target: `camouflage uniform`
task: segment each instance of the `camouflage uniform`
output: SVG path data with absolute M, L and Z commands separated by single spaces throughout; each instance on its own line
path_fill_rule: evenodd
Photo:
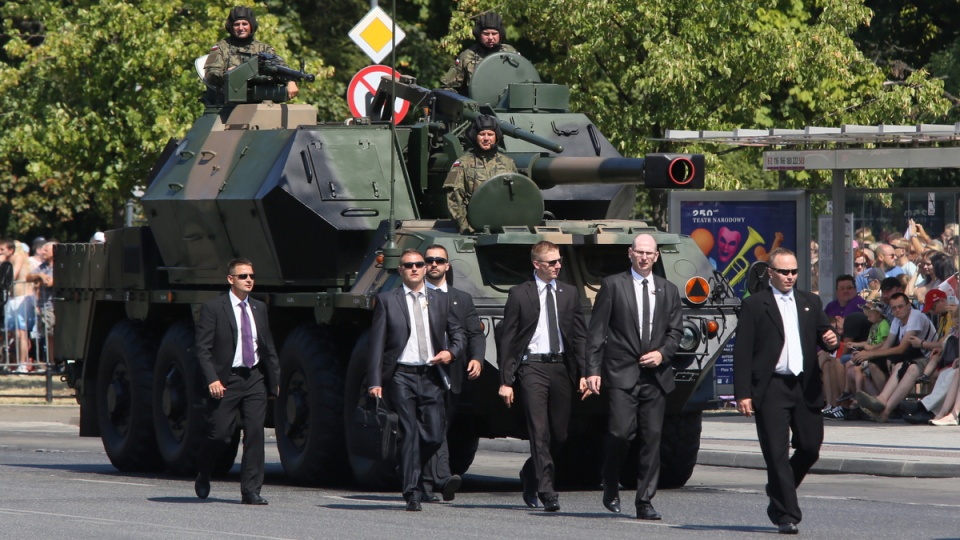
M 518 53 L 515 48 L 507 44 L 501 44 L 492 50 L 478 43 L 460 53 L 455 61 L 455 65 L 451 67 L 441 80 L 441 86 L 446 89 L 454 90 L 462 95 L 466 95 L 470 78 L 481 61 L 491 54 L 502 52 Z
M 204 66 L 207 81 L 218 89 L 222 89 L 224 82 L 224 74 L 228 71 L 238 67 L 252 56 L 262 52 L 272 54 L 276 54 L 273 47 L 253 39 L 247 40 L 241 40 L 231 37 L 218 42 L 211 50 Z
M 497 152 L 489 152 L 479 153 L 472 151 L 459 157 L 454 163 L 444 183 L 444 188 L 447 192 L 447 206 L 452 219 L 457 222 L 461 233 L 472 231 L 467 221 L 467 208 L 473 194 L 481 183 L 499 174 L 510 172 L 517 173 L 517 168 L 514 161 L 510 158 Z

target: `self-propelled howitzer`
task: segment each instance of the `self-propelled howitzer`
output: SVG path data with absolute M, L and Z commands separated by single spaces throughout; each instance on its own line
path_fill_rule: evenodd
M 201 303 L 225 292 L 228 260 L 240 256 L 253 260 L 257 278 L 254 295 L 266 301 L 281 363 L 280 395 L 271 414 L 282 464 L 289 477 L 305 483 L 337 482 L 351 477 L 367 485 L 395 481 L 393 463 L 365 460 L 347 426 L 365 385 L 367 334 L 376 293 L 399 285 L 396 265 L 385 251 L 443 245 L 452 263 L 449 281 L 474 297 L 488 345 L 482 375 L 467 385 L 456 408 L 448 440 L 454 473 L 467 470 L 481 438 L 525 436 L 522 423 L 497 397 L 499 381 L 495 336 L 509 288 L 531 277 L 530 247 L 545 239 L 559 245 L 564 262 L 562 279 L 575 287 L 587 314 L 603 277 L 627 269 L 627 247 L 639 232 L 655 236 L 662 256 L 653 271 L 677 284 L 683 295 L 684 338 L 673 365 L 677 387 L 668 400 L 661 485 L 682 486 L 696 462 L 701 410 L 711 395 L 703 386 L 735 326 L 736 300 L 691 238 L 662 232 L 641 221 L 630 220 L 636 187 L 656 179 L 691 186 L 703 181 L 702 156 L 662 155 L 625 159 L 584 115 L 567 110 L 568 87 L 529 80 L 530 63 L 515 55 L 484 61 L 474 79 L 503 85 L 482 99 L 418 87 L 412 80 L 388 84 L 413 104 L 413 119 L 391 128 L 381 112 L 337 123 L 319 123 L 312 106 L 285 103 L 284 81 L 262 77 L 259 60 L 231 73 L 226 103 L 209 106 L 182 139 L 171 142 L 156 163 L 141 201 L 148 225 L 108 231 L 106 244 L 63 244 L 56 251 L 57 314 L 56 357 L 68 363 L 67 382 L 77 390 L 82 436 L 100 436 L 112 464 L 124 471 L 168 469 L 183 474 L 195 470 L 196 449 L 203 434 L 203 387 L 193 359 L 193 322 Z M 463 133 L 474 115 L 496 115 L 506 136 L 501 149 L 517 162 L 521 174 L 491 179 L 474 196 L 470 212 L 479 234 L 461 235 L 447 214 L 443 182 L 453 161 L 464 151 Z M 584 443 L 568 448 L 558 464 L 569 480 L 598 481 L 599 447 Z M 604 412 L 596 399 L 574 404 L 570 440 L 599 441 Z M 225 471 L 232 464 L 238 437 L 220 465 Z

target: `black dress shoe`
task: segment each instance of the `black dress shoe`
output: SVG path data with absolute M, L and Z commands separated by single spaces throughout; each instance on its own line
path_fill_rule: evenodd
M 661 514 L 656 511 L 652 505 L 646 504 L 648 505 L 642 505 L 637 507 L 637 519 L 646 520 L 661 520 L 662 518 Z
M 436 503 L 441 501 L 440 497 L 434 493 L 425 493 L 421 495 L 421 501 L 428 503 Z
M 603 491 L 602 501 L 605 508 L 614 513 L 621 513 L 621 504 L 617 488 L 608 490 L 605 484 Z
M 418 512 L 422 510 L 420 500 L 412 499 L 406 502 L 406 511 L 414 512 Z
M 206 499 L 209 495 L 210 491 L 210 485 L 209 476 L 201 474 L 198 474 L 197 478 L 195 482 L 195 492 L 198 498 L 202 499 Z
M 253 505 L 267 505 L 268 501 L 260 496 L 259 494 L 244 494 L 241 499 L 242 504 Z
M 528 482 L 522 470 L 519 476 L 522 484 L 522 497 L 525 504 L 531 508 L 536 508 L 540 506 L 536 489 L 532 482 Z
M 556 512 L 560 510 L 560 506 L 558 500 L 554 499 L 555 500 L 549 500 L 544 503 L 544 510 L 547 512 Z
M 462 484 L 462 478 L 458 475 L 451 475 L 441 488 L 443 500 L 448 502 L 455 500 L 455 494 L 460 488 Z
M 907 414 L 903 415 L 903 419 L 908 423 L 915 425 L 925 425 L 931 420 L 935 418 L 935 414 L 925 410 L 923 411 L 919 411 L 911 414 Z
M 778 527 L 778 534 L 798 534 L 799 530 L 796 524 L 792 523 L 781 523 Z

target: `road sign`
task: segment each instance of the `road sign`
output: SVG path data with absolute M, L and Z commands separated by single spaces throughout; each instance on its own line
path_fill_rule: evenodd
M 373 65 L 362 69 L 351 79 L 347 92 L 347 99 L 350 110 L 354 117 L 364 117 L 369 116 L 369 108 L 374 98 L 377 89 L 384 77 L 389 78 L 393 73 L 397 78 L 401 75 L 387 66 Z M 408 111 L 410 106 L 408 101 L 397 98 L 394 104 L 395 122 L 402 120 Z
M 405 34 L 400 27 L 396 27 L 396 38 L 392 40 L 393 21 L 381 7 L 377 6 L 369 11 L 347 35 L 377 64 L 390 53 L 393 47 L 394 43 L 398 44 L 405 38 Z
M 698 304 L 703 304 L 708 298 L 710 291 L 710 286 L 705 278 L 697 276 L 688 280 L 685 286 L 685 293 L 688 300 L 693 303 Z

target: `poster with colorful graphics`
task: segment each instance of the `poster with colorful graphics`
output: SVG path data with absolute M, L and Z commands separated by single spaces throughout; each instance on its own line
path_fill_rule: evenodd
M 758 261 L 767 262 L 769 252 L 779 247 L 788 248 L 796 253 L 797 217 L 796 201 L 682 201 L 680 205 L 680 233 L 688 235 L 695 241 L 712 264 L 731 285 L 738 296 L 743 298 L 747 280 L 747 272 L 752 264 Z

